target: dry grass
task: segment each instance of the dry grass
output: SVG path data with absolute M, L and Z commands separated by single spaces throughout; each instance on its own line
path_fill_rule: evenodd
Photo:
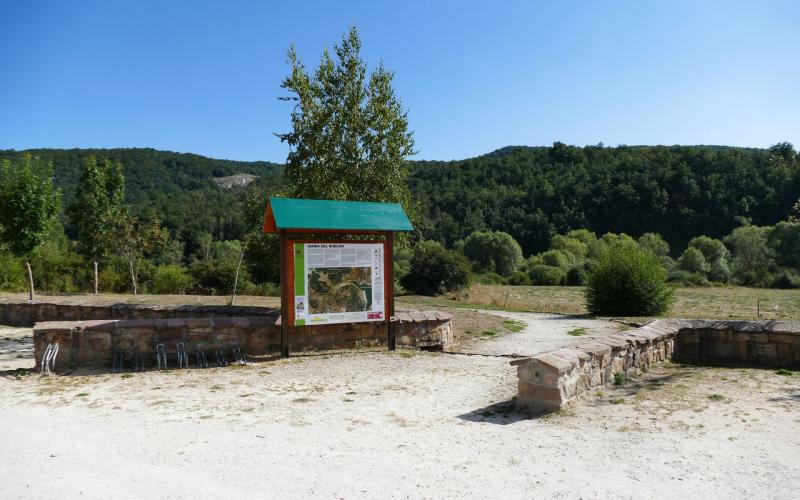
M 679 288 L 675 290 L 675 302 L 668 316 L 688 318 L 740 319 L 800 319 L 800 290 L 784 290 L 737 287 L 710 287 L 706 288 Z M 537 312 L 571 314 L 586 314 L 582 287 L 549 287 L 529 286 L 474 285 L 461 297 L 440 297 L 434 298 L 414 296 L 400 298 L 401 302 L 413 307 L 426 307 L 437 305 L 452 307 L 482 307 Z

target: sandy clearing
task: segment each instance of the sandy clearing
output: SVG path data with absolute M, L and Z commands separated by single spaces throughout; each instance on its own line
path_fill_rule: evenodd
M 609 321 L 566 315 L 539 313 L 515 312 L 497 310 L 477 310 L 482 314 L 487 314 L 525 323 L 525 328 L 519 332 L 507 333 L 491 338 L 474 338 L 465 340 L 459 350 L 466 353 L 473 353 L 497 355 L 511 355 L 530 356 L 547 350 L 554 349 L 576 340 L 579 336 L 570 335 L 570 333 L 582 328 L 581 335 L 595 334 L 600 335 L 619 332 L 621 324 Z
M 0 497 L 31 498 L 47 495 L 128 498 L 205 497 L 432 498 L 628 497 L 639 498 L 794 496 L 800 483 L 800 377 L 781 377 L 769 371 L 668 367 L 648 374 L 641 382 L 613 390 L 582 403 L 575 413 L 533 418 L 513 412 L 516 377 L 506 358 L 399 351 L 306 356 L 242 367 L 117 375 L 0 377 L 2 444 L 0 451 Z

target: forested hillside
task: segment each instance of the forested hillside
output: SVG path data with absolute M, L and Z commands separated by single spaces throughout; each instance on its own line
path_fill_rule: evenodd
M 698 233 L 721 238 L 747 218 L 757 225 L 771 225 L 785 218 L 800 195 L 800 161 L 791 145 L 781 143 L 768 150 L 707 146 L 600 146 L 572 147 L 557 142 L 553 147 L 508 147 L 477 158 L 448 162 L 414 161 L 410 183 L 423 215 L 422 235 L 450 246 L 477 230 L 496 229 L 510 233 L 520 244 L 526 256 L 548 248 L 553 235 L 585 227 L 601 235 L 609 231 L 637 236 L 647 232 L 660 233 L 674 249 L 681 249 Z M 241 162 L 146 149 L 41 149 L 28 151 L 54 163 L 56 184 L 63 192 L 64 206 L 69 206 L 85 157 L 92 154 L 124 163 L 127 201 L 140 213 L 156 212 L 174 237 L 185 243 L 187 255 L 196 251 L 198 234 L 209 233 L 218 241 L 239 239 L 244 231 L 243 215 L 246 192 L 263 194 L 281 188 L 282 165 L 266 162 Z M 258 181 L 245 188 L 221 189 L 211 179 L 239 173 L 259 175 Z M 0 150 L 0 159 L 18 157 L 22 152 Z M 67 235 L 75 235 L 69 221 L 64 219 Z
M 692 237 L 703 234 L 718 238 L 727 234 L 745 218 L 757 225 L 771 225 L 785 218 L 800 195 L 800 163 L 792 146 L 783 142 L 770 149 L 752 149 L 706 146 L 623 146 L 611 148 L 602 146 L 574 147 L 558 143 L 551 147 L 509 147 L 477 158 L 448 162 L 418 162 L 413 170 L 410 186 L 430 219 L 430 226 L 424 229 L 426 236 L 451 245 L 476 230 L 492 229 L 508 232 L 519 242 L 525 255 L 546 249 L 553 235 L 585 227 L 599 234 L 624 232 L 637 237 L 646 232 L 660 233 L 674 249 L 683 249 Z
M 138 148 L 125 149 L 39 149 L 22 151 L 0 150 L 0 160 L 18 158 L 25 152 L 53 162 L 55 183 L 62 191 L 62 206 L 67 207 L 71 202 L 84 165 L 84 160 L 88 155 L 123 162 L 126 187 L 126 200 L 139 215 L 157 214 L 173 237 L 185 243 L 187 254 L 193 253 L 199 245 L 198 237 L 205 232 L 220 241 L 239 239 L 243 232 L 244 193 L 242 189 L 221 189 L 211 179 L 236 174 L 253 174 L 260 177 L 251 188 L 261 190 L 276 189 L 281 183 L 283 165 L 269 162 L 248 162 L 214 159 L 198 155 Z M 62 217 L 67 235 L 74 238 L 75 231 L 70 220 Z

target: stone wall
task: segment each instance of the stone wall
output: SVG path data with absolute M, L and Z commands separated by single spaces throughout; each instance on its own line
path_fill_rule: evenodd
M 265 307 L 194 305 L 166 306 L 168 305 L 99 302 L 94 299 L 38 299 L 34 302 L 4 298 L 0 298 L 0 325 L 17 326 L 33 326 L 36 322 L 53 321 L 114 320 L 131 319 L 186 318 L 233 317 L 246 316 L 273 317 L 279 315 L 279 310 Z
M 514 360 L 510 363 L 517 367 L 519 393 L 516 405 L 522 409 L 535 412 L 552 411 L 571 403 L 594 388 L 612 383 L 617 372 L 633 377 L 656 363 L 672 358 L 680 362 L 719 365 L 754 366 L 796 368 L 800 367 L 800 323 L 688 320 L 657 320 L 637 329 L 612 335 L 584 337 L 572 344 L 531 357 Z
M 689 322 L 679 331 L 672 359 L 678 362 L 696 364 L 722 366 L 749 366 L 775 368 L 800 369 L 800 322 L 773 322 L 719 321 L 698 320 Z
M 124 352 L 126 368 L 133 352 L 141 354 L 146 365 L 154 365 L 157 344 L 164 344 L 170 365 L 175 366 L 177 344 L 182 341 L 189 356 L 190 367 L 196 362 L 192 352 L 200 350 L 209 353 L 209 361 L 213 361 L 212 351 L 222 349 L 228 359 L 232 359 L 232 348 L 239 346 L 245 355 L 254 356 L 280 353 L 280 318 L 276 316 L 250 317 L 186 318 L 124 320 L 97 320 L 37 323 L 34 328 L 34 343 L 37 369 L 40 365 L 42 355 L 49 343 L 59 343 L 59 350 L 55 365 L 57 371 L 81 367 L 110 368 L 114 351 Z M 387 327 L 386 323 L 369 323 L 322 325 L 289 328 L 290 351 L 307 351 L 361 348 L 387 346 Z M 409 347 L 447 347 L 454 341 L 450 315 L 439 311 L 401 311 L 396 314 L 395 332 L 397 345 Z

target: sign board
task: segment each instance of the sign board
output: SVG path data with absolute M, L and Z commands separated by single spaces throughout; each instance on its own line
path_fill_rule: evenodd
M 307 325 L 382 321 L 386 321 L 385 280 L 385 247 L 383 242 L 293 242 L 292 247 L 293 271 L 292 317 L 294 325 Z

